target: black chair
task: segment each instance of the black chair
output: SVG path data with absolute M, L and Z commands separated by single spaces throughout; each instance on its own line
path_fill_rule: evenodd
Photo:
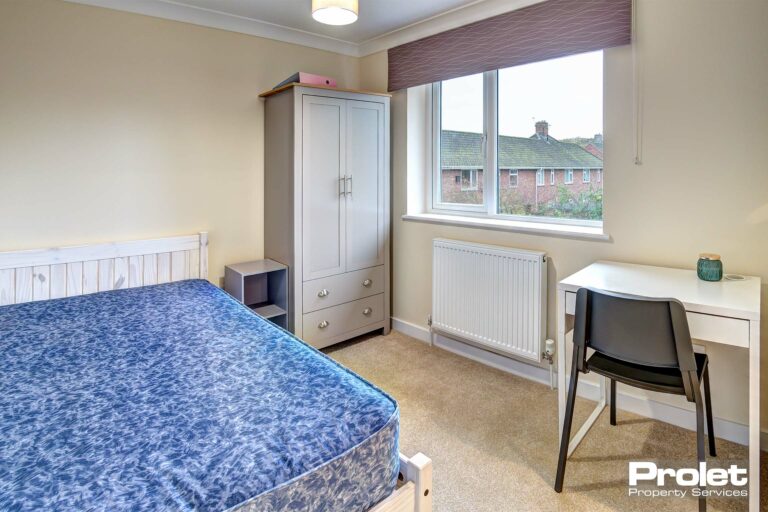
M 573 360 L 554 491 L 562 492 L 579 373 L 594 372 L 610 379 L 610 424 L 616 426 L 616 382 L 648 390 L 683 395 L 696 405 L 698 461 L 705 462 L 704 441 L 704 407 L 706 414 L 710 456 L 716 456 L 711 405 L 707 355 L 694 353 L 685 311 L 682 303 L 674 299 L 659 299 L 633 296 L 582 288 L 577 292 L 573 338 Z M 700 498 L 700 510 L 705 509 L 706 503 Z M 587 359 L 587 348 L 595 350 Z M 704 399 L 701 392 L 702 382 L 704 387 Z

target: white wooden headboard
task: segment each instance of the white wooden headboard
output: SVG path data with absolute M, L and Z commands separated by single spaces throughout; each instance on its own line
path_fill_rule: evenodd
M 0 252 L 0 305 L 5 305 L 80 295 L 102 291 L 143 286 L 196 278 L 208 278 L 208 232 L 201 232 L 196 235 L 181 236 L 157 239 L 8 252 Z

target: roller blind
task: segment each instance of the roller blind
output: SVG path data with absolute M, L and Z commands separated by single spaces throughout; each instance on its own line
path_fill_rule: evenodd
M 621 45 L 630 44 L 632 0 L 548 0 L 524 8 L 499 15 L 392 48 L 388 52 L 389 70 L 388 89 L 392 91 L 452 78 Z

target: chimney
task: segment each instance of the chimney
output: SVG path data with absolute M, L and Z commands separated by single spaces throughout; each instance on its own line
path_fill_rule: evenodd
M 535 123 L 536 136 L 540 139 L 548 139 L 548 122 L 543 120 Z

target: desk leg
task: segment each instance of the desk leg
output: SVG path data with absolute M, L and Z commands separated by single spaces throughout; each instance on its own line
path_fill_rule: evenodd
M 568 458 L 572 454 L 594 424 L 608 403 L 607 396 L 607 377 L 600 377 L 599 390 L 600 388 L 600 397 L 594 410 L 576 433 L 575 433 L 570 441 L 568 451 Z
M 749 377 L 749 504 L 750 512 L 758 512 L 760 508 L 760 499 L 759 495 L 760 483 L 760 321 L 750 321 Z
M 569 329 L 565 308 L 566 300 L 566 292 L 562 290 L 557 290 L 557 341 L 558 401 L 558 429 L 559 439 L 562 435 L 566 405 L 566 333 Z M 567 457 L 571 455 L 593 425 L 608 402 L 607 381 L 606 377 L 601 377 L 599 385 L 600 389 L 600 397 L 597 405 L 586 421 L 573 436 L 569 443 Z
M 566 328 L 566 314 L 565 310 L 566 296 L 566 291 L 557 289 L 557 346 L 556 350 L 557 360 L 557 382 L 558 404 L 558 439 L 562 439 L 562 434 L 565 414 L 566 402 L 566 352 L 565 348 Z

